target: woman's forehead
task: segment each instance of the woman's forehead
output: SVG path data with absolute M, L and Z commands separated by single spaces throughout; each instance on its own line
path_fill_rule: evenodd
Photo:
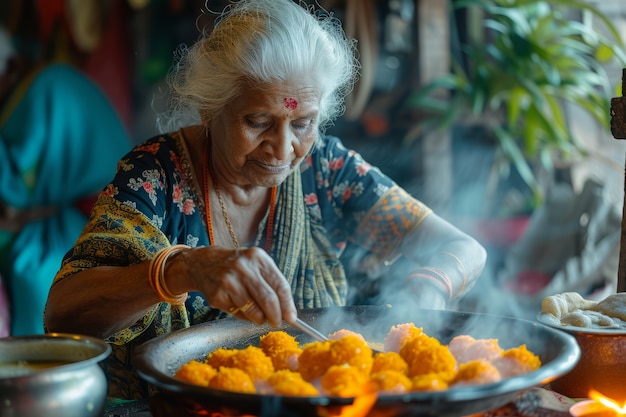
M 318 106 L 321 98 L 321 92 L 319 88 L 308 83 L 302 82 L 296 82 L 292 83 L 273 83 L 254 86 L 250 85 L 245 86 L 239 98 L 236 101 L 235 107 L 254 107 L 258 106 L 283 107 L 289 110 L 295 110 L 302 107 Z

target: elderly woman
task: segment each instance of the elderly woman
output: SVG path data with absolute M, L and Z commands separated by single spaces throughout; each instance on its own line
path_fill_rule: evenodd
M 211 34 L 183 52 L 170 80 L 177 99 L 173 108 L 181 129 L 168 125 L 168 131 L 136 147 L 120 161 L 116 178 L 101 192 L 86 229 L 66 257 L 50 291 L 45 319 L 48 331 L 84 333 L 104 338 L 115 348 L 107 363 L 113 397 L 138 398 L 145 394 L 140 380 L 132 373 L 129 361 L 134 346 L 152 337 L 229 314 L 258 323 L 294 322 L 298 309 L 346 305 L 350 283 L 340 257 L 349 241 L 363 248 L 363 264 L 371 267 L 403 257 L 415 263 L 403 281 L 387 283 L 408 293 L 414 306 L 443 308 L 468 292 L 485 264 L 485 250 L 477 242 L 452 226 L 335 138 L 323 135 L 324 129 L 342 110 L 344 97 L 353 84 L 357 68 L 352 42 L 346 40 L 339 23 L 331 17 L 314 14 L 290 0 L 252 0 L 236 2 L 223 13 Z

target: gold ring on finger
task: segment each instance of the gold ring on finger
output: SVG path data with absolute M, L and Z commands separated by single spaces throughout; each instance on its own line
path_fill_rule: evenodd
M 242 306 L 240 307 L 233 307 L 229 309 L 229 313 L 232 315 L 236 315 L 240 312 L 244 313 L 248 311 L 252 306 L 255 302 L 251 299 Z

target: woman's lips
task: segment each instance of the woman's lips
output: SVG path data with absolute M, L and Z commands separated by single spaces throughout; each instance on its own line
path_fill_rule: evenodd
M 260 162 L 256 162 L 257 165 L 263 169 L 264 169 L 273 173 L 281 173 L 291 168 L 291 164 L 280 164 L 282 165 L 267 164 Z

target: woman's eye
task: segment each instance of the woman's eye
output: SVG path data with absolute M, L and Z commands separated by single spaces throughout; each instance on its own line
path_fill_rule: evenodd
M 246 119 L 246 123 L 251 127 L 255 129 L 259 129 L 267 127 L 270 123 L 266 120 L 252 119 Z
M 292 122 L 292 126 L 297 130 L 304 130 L 308 128 L 311 124 L 312 123 L 312 119 L 307 119 L 303 120 L 299 120 Z

